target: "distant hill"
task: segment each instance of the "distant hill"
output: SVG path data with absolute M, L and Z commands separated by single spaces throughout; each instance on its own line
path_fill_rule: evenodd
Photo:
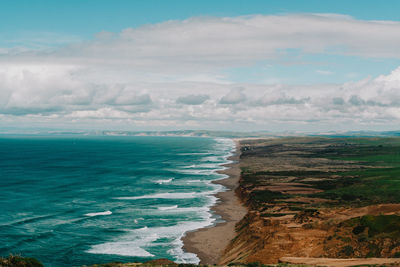
M 89 131 L 43 130 L 28 131 L 16 130 L 4 130 L 0 132 L 0 136 L 177 136 L 200 137 L 210 137 L 233 138 L 255 138 L 278 137 L 318 136 L 333 137 L 383 137 L 400 136 L 400 130 L 396 131 L 339 131 L 317 132 L 308 132 L 286 131 L 281 132 L 261 131 L 248 132 L 228 131 L 196 130 L 157 131 L 123 131 L 117 130 Z

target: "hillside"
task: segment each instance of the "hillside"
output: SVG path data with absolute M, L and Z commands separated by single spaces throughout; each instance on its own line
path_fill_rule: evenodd
M 240 183 L 237 193 L 249 209 L 248 215 L 236 226 L 237 235 L 226 250 L 220 264 L 232 262 L 249 262 L 276 263 L 284 257 L 377 258 L 400 258 L 400 138 L 341 138 L 301 137 L 303 138 L 255 139 L 241 140 L 241 150 L 240 165 L 242 172 Z M 289 258 L 283 261 L 291 262 Z

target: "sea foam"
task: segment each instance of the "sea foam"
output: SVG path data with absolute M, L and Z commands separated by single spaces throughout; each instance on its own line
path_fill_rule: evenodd
M 152 206 L 155 208 L 140 209 L 140 212 L 146 216 L 158 216 L 158 221 L 163 221 L 170 216 L 183 216 L 181 221 L 177 221 L 175 225 L 155 227 L 150 225 L 136 229 L 126 230 L 126 234 L 120 236 L 113 241 L 108 242 L 91 247 L 88 251 L 89 253 L 112 254 L 124 256 L 153 257 L 160 246 L 169 246 L 168 253 L 179 263 L 199 263 L 199 259 L 196 254 L 184 252 L 182 238 L 186 232 L 213 225 L 217 219 L 210 211 L 211 206 L 215 205 L 218 199 L 214 194 L 226 190 L 222 185 L 211 183 L 212 180 L 225 179 L 227 175 L 217 173 L 216 171 L 226 169 L 223 165 L 232 162 L 227 159 L 232 155 L 234 148 L 234 143 L 228 139 L 217 139 L 213 149 L 207 152 L 191 153 L 183 153 L 179 155 L 199 156 L 197 162 L 171 169 L 166 170 L 181 175 L 187 175 L 187 178 L 178 178 L 180 179 L 168 178 L 154 181 L 154 183 L 161 184 L 167 183 L 180 189 L 176 189 L 183 192 L 170 191 L 157 193 L 129 196 L 113 197 L 121 201 L 142 200 L 160 202 L 163 200 L 174 203 L 179 203 L 192 199 L 201 198 L 206 200 L 202 207 L 180 207 L 180 204 L 167 205 L 160 203 Z M 137 218 L 134 222 L 138 225 L 147 221 L 138 222 Z M 204 187 L 203 191 L 198 191 L 202 183 Z M 195 190 L 190 192 L 184 191 L 186 186 L 188 191 L 190 189 Z M 196 174 L 196 179 L 189 177 Z M 190 183 L 196 183 L 194 187 Z M 170 240 L 167 244 L 164 240 Z
M 194 198 L 196 197 L 196 193 L 155 193 L 157 194 L 152 194 L 140 196 L 136 196 L 118 197 L 114 199 L 124 200 L 128 200 L 147 199 L 181 199 Z
M 84 215 L 90 217 L 98 216 L 102 216 L 111 215 L 112 213 L 112 212 L 108 210 L 108 211 L 93 213 L 88 213 Z
M 175 206 L 168 206 L 158 207 L 159 210 L 166 210 L 177 209 L 178 207 L 178 205 L 173 205 Z
M 163 179 L 159 180 L 156 180 L 155 183 L 158 184 L 164 184 L 172 182 L 173 178 L 168 178 L 170 179 L 166 179 L 162 180 Z

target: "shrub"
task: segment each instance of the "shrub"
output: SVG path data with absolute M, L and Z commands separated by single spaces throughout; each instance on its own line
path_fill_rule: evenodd
M 354 250 L 351 246 L 347 245 L 343 247 L 342 251 L 346 256 L 350 256 L 353 255 L 354 251 Z
M 259 262 L 250 262 L 252 263 L 248 263 L 247 266 L 248 267 L 265 267 L 267 266 Z
M 364 232 L 364 231 L 366 227 L 363 225 L 359 225 L 355 227 L 354 227 L 352 231 L 355 235 L 357 235 L 363 232 Z
M 33 258 L 29 258 L 18 256 L 10 255 L 9 257 L 5 258 L 0 258 L 0 266 L 9 267 L 43 267 L 43 264 L 42 264 L 37 260 Z

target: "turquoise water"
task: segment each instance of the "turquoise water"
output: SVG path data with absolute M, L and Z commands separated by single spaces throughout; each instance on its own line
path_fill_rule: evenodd
M 183 252 L 181 238 L 185 232 L 214 224 L 218 218 L 209 212 L 209 207 L 216 202 L 215 193 L 223 190 L 222 186 L 210 183 L 214 180 L 226 177 L 215 172 L 222 169 L 234 147 L 233 141 L 226 139 L 196 138 L 184 137 L 73 137 L 0 137 L 0 255 L 5 256 L 11 253 L 35 257 L 48 266 L 76 266 L 114 261 L 142 261 L 157 258 L 168 258 L 179 262 L 198 263 L 197 255 Z

